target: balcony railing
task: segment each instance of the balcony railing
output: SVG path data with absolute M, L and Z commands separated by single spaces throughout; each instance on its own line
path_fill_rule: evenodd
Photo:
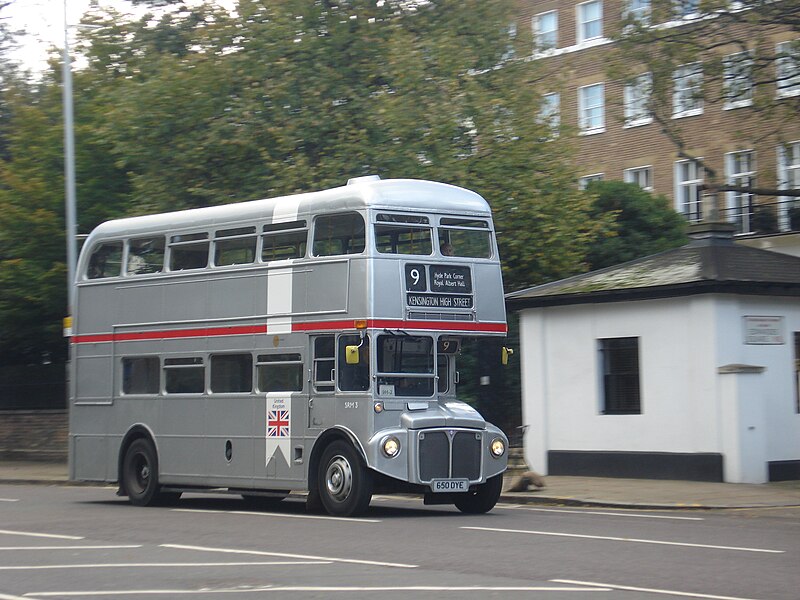
M 774 202 L 757 202 L 757 196 L 751 195 L 747 203 L 738 206 L 718 209 L 720 219 L 737 225 L 736 234 L 765 234 L 800 231 L 800 198 L 791 198 Z M 708 215 L 711 210 L 711 206 L 703 205 L 703 214 Z M 725 197 L 721 193 L 721 199 Z M 704 202 L 709 201 L 705 197 Z

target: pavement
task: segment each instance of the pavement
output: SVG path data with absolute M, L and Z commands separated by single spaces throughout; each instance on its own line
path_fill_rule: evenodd
M 500 502 L 522 504 L 533 503 L 574 506 L 590 506 L 647 509 L 718 509 L 800 507 L 800 481 L 781 482 L 761 484 L 741 484 L 685 481 L 564 476 L 544 476 L 544 488 L 532 488 L 524 492 L 503 492 Z M 77 485 L 81 484 L 69 481 L 66 463 L 7 461 L 0 460 L 0 484 Z

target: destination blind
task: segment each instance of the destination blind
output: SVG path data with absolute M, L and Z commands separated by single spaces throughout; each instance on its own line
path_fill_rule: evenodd
M 456 266 L 428 265 L 408 263 L 405 267 L 405 278 L 407 295 L 406 300 L 408 306 L 418 308 L 469 309 L 473 307 L 473 291 L 470 267 Z

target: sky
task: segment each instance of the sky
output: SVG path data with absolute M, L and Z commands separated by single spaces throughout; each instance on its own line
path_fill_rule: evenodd
M 3 11 L 2 15 L 8 19 L 10 29 L 25 29 L 29 34 L 18 39 L 21 47 L 10 54 L 13 58 L 34 71 L 42 70 L 46 67 L 47 51 L 53 44 L 63 48 L 64 32 L 64 14 L 65 0 L 13 0 L 10 6 Z M 66 0 L 68 22 L 73 25 L 79 22 L 82 14 L 88 9 L 91 0 Z M 104 0 L 103 4 L 109 3 L 122 8 L 126 4 L 121 0 Z
M 64 43 L 64 12 L 66 3 L 68 25 L 72 27 L 80 22 L 81 16 L 90 8 L 91 0 L 14 0 L 0 15 L 7 19 L 11 30 L 24 29 L 29 33 L 19 38 L 20 48 L 11 53 L 11 57 L 35 72 L 45 70 L 48 50 L 55 45 L 60 49 Z M 141 15 L 148 11 L 146 7 L 135 7 L 124 0 L 98 0 L 98 5 L 114 7 L 119 13 Z M 234 4 L 233 0 L 221 0 L 219 4 L 232 7 Z M 192 4 L 192 0 L 188 0 L 186 4 Z

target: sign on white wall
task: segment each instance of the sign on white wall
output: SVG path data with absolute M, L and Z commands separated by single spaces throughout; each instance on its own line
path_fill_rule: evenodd
M 745 344 L 754 345 L 781 345 L 785 344 L 784 326 L 782 316 L 744 316 L 744 334 Z

